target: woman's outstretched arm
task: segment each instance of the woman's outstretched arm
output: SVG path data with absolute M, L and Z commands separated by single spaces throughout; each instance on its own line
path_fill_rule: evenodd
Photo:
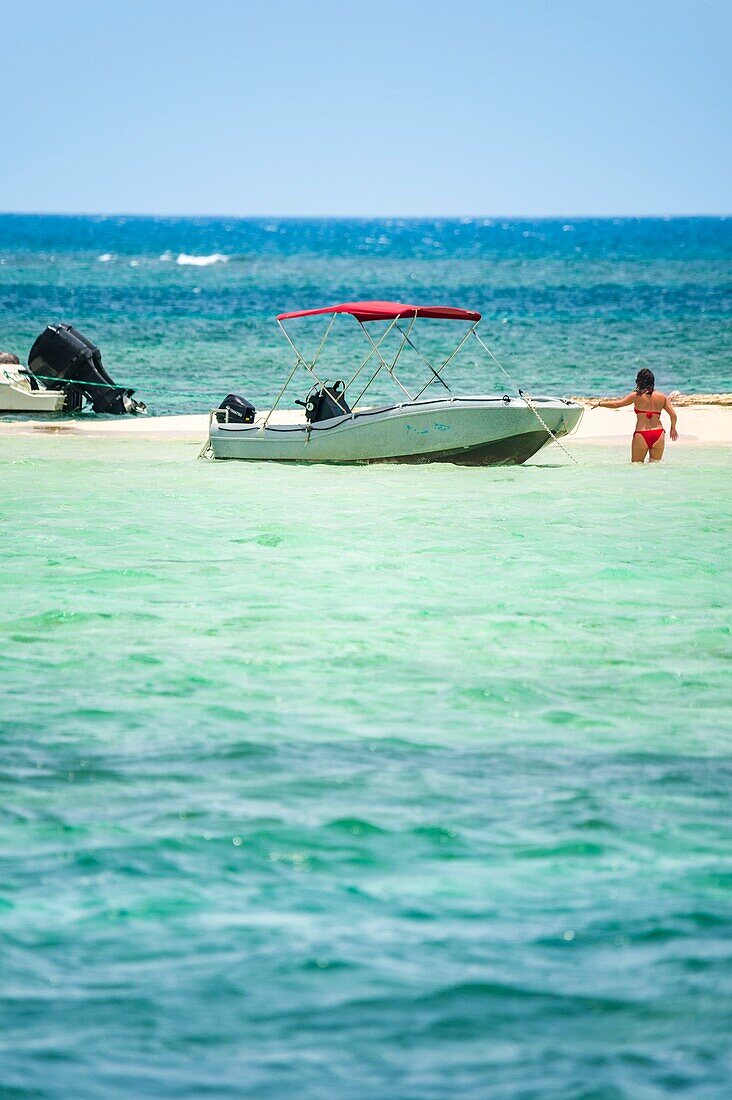
M 663 408 L 668 414 L 671 420 L 670 437 L 672 441 L 676 441 L 678 439 L 677 424 L 677 415 L 675 410 L 672 405 L 668 396 L 665 396 L 665 400 Z
M 591 408 L 603 407 L 606 408 L 617 409 L 634 403 L 637 396 L 637 392 L 633 391 L 624 397 L 616 399 L 599 399 L 591 402 Z

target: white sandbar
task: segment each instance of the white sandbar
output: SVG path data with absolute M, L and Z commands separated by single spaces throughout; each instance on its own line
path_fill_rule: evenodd
M 152 417 L 125 416 L 114 419 L 95 419 L 91 416 L 75 420 L 54 420 L 28 419 L 0 420 L 0 435 L 40 433 L 71 436 L 90 435 L 121 440 L 125 438 L 155 439 L 205 443 L 208 433 L 208 413 Z M 678 409 L 679 442 L 685 444 L 701 444 L 732 445 L 732 407 L 721 405 L 697 405 Z M 628 446 L 635 424 L 634 415 L 630 409 L 613 410 L 601 408 L 586 411 L 576 432 L 569 439 L 574 444 L 614 444 Z M 278 422 L 293 422 L 303 418 L 301 410 L 284 410 L 275 416 Z M 668 432 L 669 418 L 664 414 L 662 421 Z

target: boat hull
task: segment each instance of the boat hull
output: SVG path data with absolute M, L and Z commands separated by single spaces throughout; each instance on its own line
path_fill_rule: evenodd
M 363 410 L 311 425 L 299 419 L 270 420 L 267 425 L 225 423 L 212 418 L 209 443 L 215 459 L 343 464 L 445 462 L 463 465 L 511 465 L 526 462 L 553 438 L 524 400 L 489 397 L 468 397 L 414 402 L 382 408 Z M 582 405 L 555 398 L 534 398 L 532 402 L 548 429 L 559 438 L 575 429 L 583 413 Z
M 9 381 L 0 381 L 0 412 L 14 412 L 47 413 L 59 412 L 63 409 L 65 401 L 64 392 L 43 389 L 33 390 L 23 384 Z

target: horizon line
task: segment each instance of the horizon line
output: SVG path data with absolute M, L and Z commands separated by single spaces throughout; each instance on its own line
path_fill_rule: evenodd
M 570 220 L 579 221 L 706 219 L 725 220 L 732 216 L 730 212 L 701 213 L 687 212 L 682 213 L 586 214 L 400 214 L 242 214 L 176 213 L 114 211 L 50 211 L 28 210 L 1 210 L 0 217 L 97 218 L 188 219 L 255 221 L 263 220 L 286 221 L 462 221 L 466 223 L 476 221 L 549 221 Z

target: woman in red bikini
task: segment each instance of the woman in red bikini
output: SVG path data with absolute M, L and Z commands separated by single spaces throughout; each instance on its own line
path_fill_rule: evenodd
M 631 461 L 643 463 L 648 454 L 649 461 L 660 461 L 663 455 L 665 446 L 665 429 L 661 426 L 660 415 L 662 411 L 666 411 L 671 419 L 670 437 L 673 442 L 679 438 L 676 427 L 677 415 L 665 393 L 655 390 L 655 377 L 649 369 L 640 369 L 636 379 L 636 389 L 623 398 L 598 400 L 591 403 L 592 408 L 603 407 L 615 409 L 633 404 L 637 419 L 636 428 L 632 438 L 631 453 Z

